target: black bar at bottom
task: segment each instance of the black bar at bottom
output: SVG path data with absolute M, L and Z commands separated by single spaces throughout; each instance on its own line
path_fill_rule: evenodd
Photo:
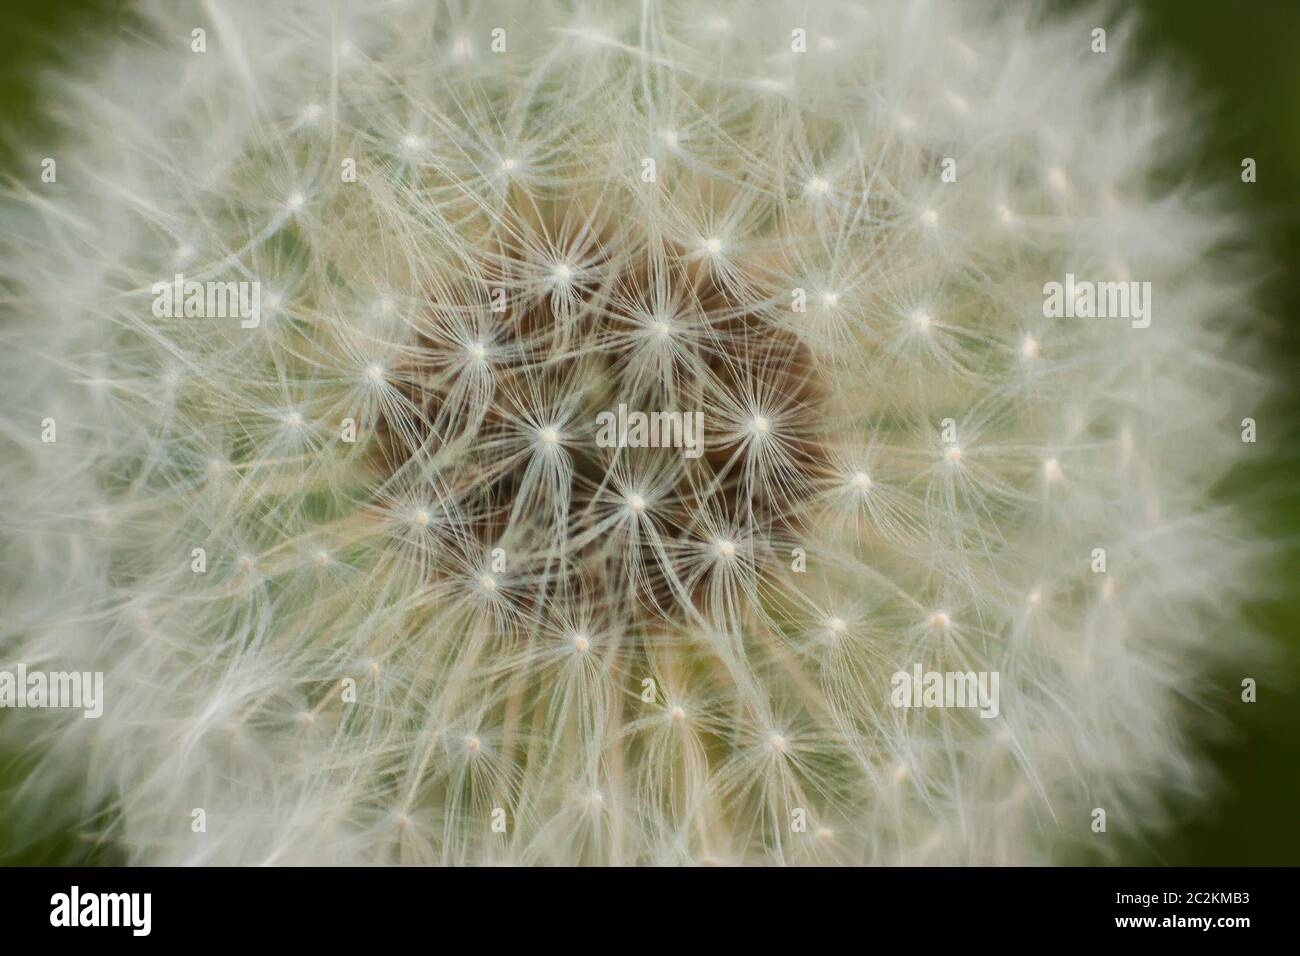
M 37 936 L 48 940 L 77 933 L 79 943 L 99 941 L 130 945 L 145 941 L 274 944 L 374 945 L 377 940 L 413 938 L 434 949 L 480 944 L 495 948 L 512 937 L 524 945 L 590 950 L 689 943 L 692 949 L 709 937 L 733 946 L 744 937 L 771 944 L 769 934 L 806 935 L 803 946 L 841 938 L 865 945 L 986 944 L 994 941 L 1092 938 L 1185 940 L 1196 937 L 1230 945 L 1244 934 L 1284 931 L 1293 919 L 1293 869 L 1138 869 L 1134 868 L 677 870 L 377 869 L 65 869 L 0 868 L 0 916 L 6 945 Z

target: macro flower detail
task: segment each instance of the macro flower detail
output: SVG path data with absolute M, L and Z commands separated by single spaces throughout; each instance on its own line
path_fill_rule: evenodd
M 0 665 L 104 674 L 100 717 L 49 709 L 0 726 L 41 757 L 27 788 L 73 794 L 76 824 L 139 863 L 898 864 L 1041 863 L 1096 843 L 1095 807 L 1112 833 L 1160 827 L 1162 787 L 1200 788 L 1184 725 L 1216 643 L 1250 595 L 1249 548 L 1234 513 L 1208 497 L 1242 448 L 1230 421 L 1258 389 L 1232 325 L 1251 288 L 1215 256 L 1236 226 L 1198 186 L 1166 175 L 1190 124 L 1157 66 L 1118 82 L 1131 57 L 1117 23 L 1103 55 L 1090 49 L 1092 19 L 942 2 L 720 3 L 142 3 L 131 39 L 97 52 L 65 84 L 57 182 L 12 187 L 4 200 L 2 481 L 6 520 Z

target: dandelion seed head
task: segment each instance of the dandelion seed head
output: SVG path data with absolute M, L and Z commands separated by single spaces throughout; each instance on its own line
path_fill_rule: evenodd
M 57 190 L 32 181 L 2 196 L 0 490 L 12 521 L 0 583 L 11 659 L 77 661 L 106 675 L 107 707 L 90 734 L 52 707 L 0 725 L 0 744 L 39 749 L 47 775 L 29 786 L 46 804 L 109 809 L 69 822 L 142 864 L 446 864 L 532 864 L 785 863 L 812 857 L 861 864 L 1036 864 L 1058 859 L 1096 803 L 1150 829 L 1163 823 L 1149 779 L 1196 794 L 1201 778 L 1175 696 L 1213 697 L 1207 661 L 1258 585 L 1238 508 L 1209 494 L 1241 452 L 1224 411 L 1256 407 L 1265 389 L 1222 302 L 1246 302 L 1258 278 L 1220 254 L 1240 227 L 1179 176 L 1193 120 L 1159 65 L 1131 78 L 1121 45 L 1078 72 L 1081 23 L 1001 5 L 830 1 L 815 24 L 790 23 L 777 4 L 614 4 L 577 12 L 551 0 L 512 7 L 508 50 L 488 52 L 490 23 L 421 4 L 272 5 L 227 0 L 221 53 L 195 63 L 186 13 L 153 3 L 103 53 L 87 48 L 54 98 L 67 128 Z M 914 713 L 891 702 L 891 676 L 915 667 L 1001 673 L 1002 713 L 994 720 Z M 1038 323 L 1039 289 L 1066 276 L 1153 283 L 1151 327 L 1080 318 Z M 222 824 L 195 841 L 188 814 L 198 805 Z M 960 441 L 935 442 L 935 421 L 961 421 Z M 793 26 L 805 27 L 810 56 L 787 55 Z M 962 177 L 941 181 L 935 158 L 957 156 Z M 508 838 L 487 835 L 496 808 L 508 809 Z M 1146 674 L 1154 691 L 1098 678 Z M 807 810 L 807 834 L 788 826 L 794 805 Z

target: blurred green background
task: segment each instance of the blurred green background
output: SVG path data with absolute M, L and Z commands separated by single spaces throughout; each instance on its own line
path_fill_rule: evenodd
M 1238 701 L 1241 676 L 1256 677 L 1260 696 L 1256 704 L 1230 703 L 1224 710 L 1229 723 L 1199 744 L 1221 782 L 1212 802 L 1188 806 L 1171 794 L 1168 805 L 1177 825 L 1156 839 L 1122 843 L 1121 862 L 1139 864 L 1300 865 L 1300 583 L 1300 483 L 1296 477 L 1300 439 L 1300 247 L 1300 19 L 1300 0 L 1143 0 L 1124 7 L 1139 23 L 1135 41 L 1151 52 L 1140 59 L 1147 63 L 1175 62 L 1194 80 L 1199 100 L 1189 104 L 1208 120 L 1191 169 L 1201 181 L 1222 181 L 1237 190 L 1254 226 L 1251 247 L 1265 254 L 1277 269 L 1264 291 L 1269 359 L 1278 378 L 1290 385 L 1268 405 L 1250 411 L 1260 424 L 1256 460 L 1245 464 L 1223 484 L 1222 495 L 1244 495 L 1258 503 L 1258 523 L 1284 544 L 1277 568 L 1280 597 L 1252 610 L 1256 625 L 1276 644 L 1276 657 L 1266 665 L 1233 666 L 1216 676 L 1225 701 Z M 82 41 L 129 27 L 122 4 L 108 0 L 0 0 L 0 173 L 14 177 L 31 160 L 14 145 L 39 143 L 42 72 L 57 68 L 63 57 L 76 57 Z M 33 840 L 30 818 L 0 811 L 0 864 L 116 862 L 112 848 L 93 845 L 72 831 Z M 31 760 L 0 753 L 0 809 L 30 771 Z M 1239 181 L 1243 157 L 1258 161 L 1258 182 L 1247 186 Z M 1091 5 L 1073 0 L 1053 0 L 1063 11 Z M 1098 14 L 1098 26 L 1115 18 Z M 28 807 L 38 819 L 48 813 Z

